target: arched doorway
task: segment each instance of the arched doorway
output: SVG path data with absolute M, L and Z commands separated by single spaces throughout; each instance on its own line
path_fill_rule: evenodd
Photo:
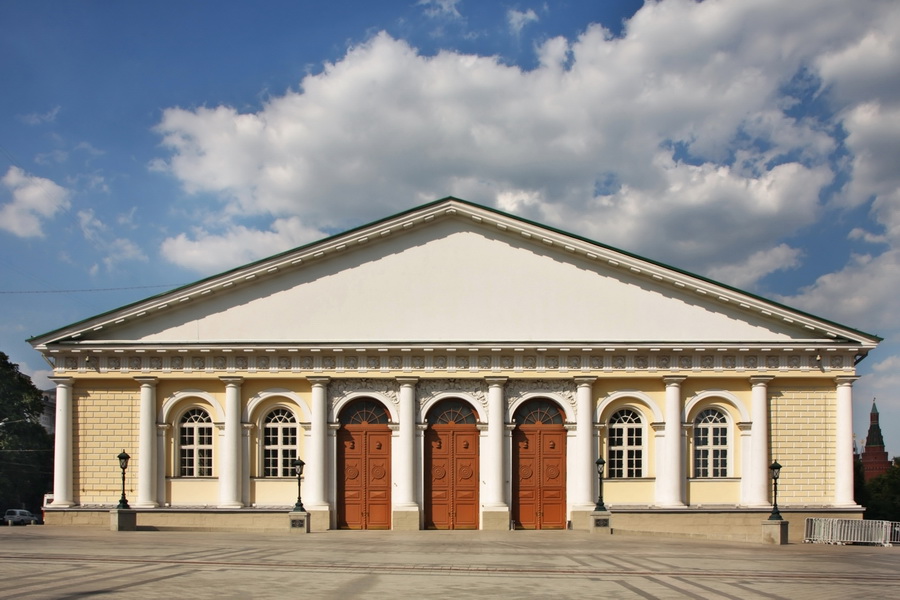
M 454 399 L 442 401 L 430 410 L 426 418 L 428 425 L 425 434 L 425 477 L 424 520 L 426 529 L 477 529 L 479 522 L 479 433 L 477 429 L 475 412 L 470 405 L 463 401 Z
M 391 432 L 388 426 L 389 420 L 388 414 L 383 404 L 371 399 L 360 399 L 346 407 L 340 412 L 337 449 L 337 528 L 342 529 L 391 529 Z
M 512 470 L 513 474 L 512 505 L 512 518 L 517 529 L 565 529 L 566 523 L 566 434 L 562 412 L 558 405 L 548 399 L 537 399 L 526 402 L 517 409 L 514 415 Z

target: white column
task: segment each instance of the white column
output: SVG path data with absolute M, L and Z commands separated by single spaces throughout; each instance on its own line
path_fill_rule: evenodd
M 571 503 L 574 511 L 579 508 L 592 509 L 595 505 L 594 483 L 597 479 L 593 441 L 594 437 L 593 398 L 592 389 L 597 377 L 576 377 L 576 405 L 575 458 L 576 462 L 573 474 L 573 482 Z
M 308 508 L 316 508 L 323 509 L 328 508 L 326 489 L 326 474 L 327 462 L 326 445 L 328 429 L 327 416 L 327 386 L 329 378 L 308 378 L 312 386 L 311 423 L 310 427 L 309 446 L 307 450 L 307 462 L 304 473 L 305 486 L 303 492 L 306 499 L 304 503 Z
M 504 387 L 507 381 L 507 377 L 490 377 L 485 380 L 488 385 L 488 411 L 487 438 L 484 450 L 486 455 L 484 479 L 485 483 L 483 504 L 487 508 L 506 508 L 504 478 L 504 450 L 505 406 Z
M 55 459 L 53 492 L 54 499 L 51 505 L 55 507 L 69 507 L 74 506 L 72 483 L 73 479 L 72 472 L 73 465 L 72 454 L 72 448 L 73 378 L 50 378 L 56 385 L 55 446 L 54 455 Z
M 677 507 L 684 506 L 684 472 L 682 414 L 681 384 L 686 377 L 667 377 L 663 379 L 666 386 L 665 405 L 665 422 L 663 452 L 662 460 L 657 463 L 661 468 L 656 475 L 656 505 L 670 507 Z
M 240 486 L 241 476 L 241 447 L 242 435 L 241 412 L 241 387 L 242 377 L 225 377 L 220 379 L 226 384 L 225 405 L 225 421 L 223 446 L 221 454 L 222 458 L 219 475 L 220 508 L 238 508 L 242 507 Z
M 401 508 L 417 508 L 415 489 L 415 464 L 416 406 L 415 402 L 417 377 L 397 378 L 400 385 L 399 396 L 399 426 L 398 447 L 395 454 L 397 460 L 394 466 L 394 480 L 396 484 L 396 494 L 394 498 L 394 506 Z
M 751 451 L 750 472 L 743 475 L 747 480 L 746 492 L 747 492 L 746 502 L 747 506 L 766 506 L 770 505 L 769 494 L 769 430 L 770 422 L 767 384 L 774 378 L 769 376 L 756 376 L 749 378 L 752 386 L 751 399 L 751 420 L 752 418 L 750 449 Z
M 166 478 L 167 462 L 167 434 L 172 428 L 171 424 L 162 423 L 156 425 L 157 445 L 156 443 L 157 457 L 157 480 L 156 489 L 157 493 L 156 500 L 158 505 L 166 506 L 169 500 L 167 496 L 167 482 Z
M 150 508 L 158 506 L 156 500 L 157 494 L 156 490 L 157 480 L 156 474 L 157 466 L 156 439 L 157 435 L 156 426 L 156 377 L 139 377 L 135 380 L 140 384 L 139 428 L 138 453 L 138 483 L 136 507 Z
M 854 497 L 853 443 L 852 422 L 852 385 L 859 378 L 850 376 L 836 377 L 836 410 L 835 473 L 835 493 L 834 502 L 836 506 L 857 506 Z

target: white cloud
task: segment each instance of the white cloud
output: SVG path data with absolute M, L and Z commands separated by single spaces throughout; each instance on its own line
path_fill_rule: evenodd
M 841 121 L 795 116 L 791 88 L 803 76 L 815 90 L 819 68 L 829 89 L 839 90 L 852 70 L 842 64 L 862 60 L 866 52 L 897 53 L 865 39 L 879 32 L 885 40 L 893 31 L 882 24 L 900 12 L 893 3 L 865 0 L 850 5 L 838 0 L 761 0 L 752 3 L 669 0 L 644 5 L 617 39 L 599 25 L 591 25 L 576 39 L 550 38 L 537 51 L 541 66 L 527 72 L 500 59 L 449 52 L 424 57 L 403 41 L 381 33 L 302 81 L 301 88 L 273 98 L 256 112 L 242 113 L 229 106 L 166 110 L 157 128 L 170 155 L 153 166 L 173 174 L 201 208 L 209 203 L 223 224 L 166 240 L 164 254 L 173 262 L 199 270 L 220 270 L 261 255 L 264 247 L 277 252 L 297 243 L 296 236 L 274 225 L 257 229 L 259 221 L 291 220 L 306 232 L 331 231 L 364 222 L 449 194 L 498 207 L 674 264 L 748 286 L 771 271 L 795 267 L 805 258 L 783 243 L 786 237 L 826 215 L 819 195 L 835 181 L 834 153 L 844 142 L 837 133 Z M 894 152 L 893 108 L 877 102 L 878 87 L 870 87 L 866 102 L 836 109 L 846 129 L 853 178 L 847 194 L 878 194 L 874 208 L 887 228 L 893 222 Z M 426 2 L 422 6 L 458 13 L 455 2 Z M 851 94 L 836 94 L 834 102 L 853 102 Z
M 12 166 L 0 181 L 13 197 L 11 201 L 0 206 L 0 227 L 22 238 L 35 237 L 43 237 L 42 221 L 50 219 L 59 212 L 70 208 L 70 191 L 48 179 L 28 174 L 18 167 Z
M 457 8 L 458 0 L 419 0 L 418 5 L 423 6 L 426 15 L 433 18 L 439 18 L 439 17 L 459 19 L 461 16 Z
M 535 23 L 539 21 L 539 18 L 533 9 L 529 9 L 525 11 L 521 11 L 514 9 L 509 9 L 507 12 L 507 21 L 510 29 L 514 35 L 518 36 L 526 25 L 530 23 Z
M 82 210 L 77 213 L 79 226 L 85 239 L 92 244 L 92 246 L 103 254 L 103 263 L 108 271 L 114 270 L 119 264 L 131 261 L 147 262 L 148 258 L 138 244 L 134 241 L 112 235 L 108 226 L 96 217 L 93 210 Z M 96 275 L 99 271 L 98 266 L 94 265 L 91 274 Z
M 61 108 L 60 106 L 56 106 L 45 113 L 30 113 L 19 117 L 21 121 L 29 125 L 37 125 L 54 122 Z
M 200 228 L 193 230 L 193 239 L 184 234 L 165 240 L 162 247 L 162 254 L 169 261 L 200 272 L 210 272 L 247 263 L 266 256 L 319 239 L 324 236 L 323 232 L 306 228 L 298 218 L 276 219 L 271 231 L 260 231 L 241 226 L 234 226 L 220 234 L 212 234 Z

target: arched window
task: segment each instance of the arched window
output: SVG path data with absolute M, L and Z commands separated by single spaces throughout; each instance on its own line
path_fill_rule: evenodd
M 364 399 L 355 402 L 350 406 L 341 411 L 339 420 L 342 425 L 371 424 L 389 424 L 389 417 L 385 408 L 380 402 L 368 399 Z
M 609 423 L 608 448 L 608 478 L 638 478 L 643 476 L 643 428 L 640 415 L 632 409 L 622 409 L 611 416 Z
M 711 408 L 701 411 L 694 421 L 694 477 L 699 478 L 728 477 L 728 429 L 725 415 L 718 409 Z
M 466 402 L 459 400 L 445 400 L 440 403 L 429 411 L 427 418 L 428 424 L 475 424 L 477 420 L 475 413 L 471 406 Z
M 265 420 L 263 439 L 263 476 L 268 477 L 290 477 L 294 475 L 294 470 L 292 463 L 297 457 L 297 443 L 298 437 L 296 420 L 292 412 L 284 408 L 278 408 L 268 413 Z
M 563 415 L 561 409 L 553 402 L 548 400 L 540 399 L 523 403 L 516 411 L 513 417 L 513 421 L 518 425 L 544 424 L 545 425 L 559 425 L 563 424 Z
M 181 477 L 209 477 L 213 475 L 212 463 L 213 441 L 213 425 L 209 414 L 201 408 L 195 408 L 186 412 L 181 419 L 179 429 L 180 472 Z

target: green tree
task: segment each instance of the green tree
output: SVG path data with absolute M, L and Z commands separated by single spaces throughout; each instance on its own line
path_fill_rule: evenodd
M 900 468 L 896 461 L 887 472 L 871 480 L 866 483 L 866 509 L 865 518 L 875 520 L 900 521 Z
M 52 478 L 53 439 L 39 422 L 44 409 L 42 394 L 33 384 L 30 378 L 20 372 L 17 364 L 11 363 L 6 353 L 0 352 L 0 508 L 27 508 L 36 510 L 40 507 L 43 493 L 48 491 Z

